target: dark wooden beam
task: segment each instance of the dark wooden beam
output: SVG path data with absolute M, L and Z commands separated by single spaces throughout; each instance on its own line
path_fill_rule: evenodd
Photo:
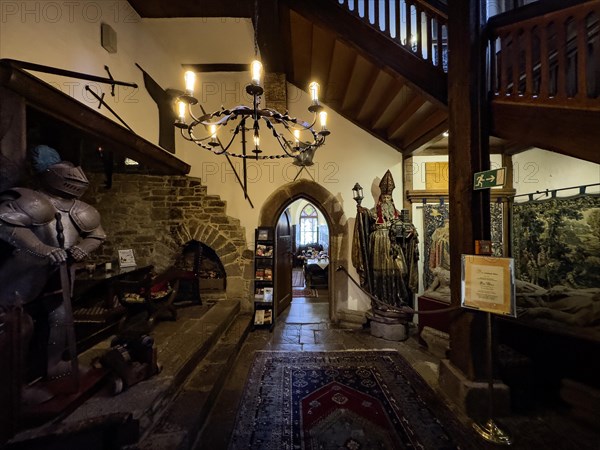
M 600 140 L 600 110 L 566 108 L 555 106 L 538 106 L 527 104 L 492 101 L 491 110 L 491 134 L 501 138 L 519 142 L 531 147 L 537 147 L 600 164 L 600 152 L 597 147 Z
M 206 63 L 202 64 L 182 64 L 183 69 L 187 70 L 191 70 L 195 72 L 201 73 L 220 72 L 250 72 L 250 64 L 222 63 Z
M 26 103 L 47 114 L 61 121 L 85 132 L 94 137 L 113 146 L 111 150 L 118 154 L 128 157 L 146 166 L 154 174 L 171 175 L 181 175 L 189 173 L 190 165 L 182 161 L 167 151 L 153 144 L 99 113 L 37 78 L 5 62 L 0 62 L 0 85 L 13 91 L 23 97 Z
M 543 0 L 545 1 L 534 2 L 524 6 L 497 15 L 490 18 L 487 24 L 487 28 L 494 28 L 503 26 L 545 15 L 555 11 L 564 9 L 591 1 L 589 0 Z
M 265 71 L 272 73 L 285 73 L 285 62 L 283 42 L 281 38 L 280 19 L 278 0 L 263 0 L 254 2 L 247 2 L 258 6 L 258 10 L 253 18 L 253 21 L 256 32 L 256 37 L 260 54 L 261 61 L 264 67 Z
M 220 17 L 249 18 L 253 16 L 254 1 L 245 0 L 196 0 L 192 1 L 188 0 L 128 0 L 129 3 L 142 18 L 164 18 L 187 17 Z
M 312 0 L 281 0 L 286 2 L 290 8 L 317 24 L 332 30 L 343 40 L 382 69 L 386 68 L 406 78 L 408 84 L 417 89 L 433 103 L 443 107 L 447 107 L 447 76 L 443 71 L 422 60 L 403 48 L 387 37 L 383 33 L 379 33 L 359 19 L 340 7 L 334 1 Z
M 482 110 L 486 104 L 482 70 L 485 66 L 483 52 L 485 42 L 482 38 L 480 0 L 454 0 L 448 14 L 449 54 L 461 56 L 449 59 L 448 85 L 449 103 L 449 199 L 450 209 L 451 305 L 461 306 L 461 254 L 471 255 L 475 253 L 475 239 L 490 239 L 490 190 L 473 190 L 473 174 L 490 168 L 490 160 L 486 125 Z M 469 380 L 486 380 L 485 314 L 461 309 L 459 314 L 453 317 L 450 326 L 450 362 Z

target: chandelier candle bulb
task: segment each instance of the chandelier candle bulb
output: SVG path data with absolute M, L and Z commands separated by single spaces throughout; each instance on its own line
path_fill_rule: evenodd
M 254 140 L 255 150 L 258 151 L 259 151 L 260 143 L 260 137 L 258 133 L 258 132 L 255 131 L 254 136 Z
M 252 83 L 256 85 L 260 85 L 261 78 L 262 72 L 262 65 L 260 61 L 256 60 L 254 60 L 251 65 L 251 71 Z
M 300 130 L 296 129 L 292 131 L 294 132 L 293 133 L 295 138 L 295 147 L 299 147 Z
M 186 94 L 193 97 L 195 85 L 196 75 L 193 71 L 186 71 L 184 76 L 185 80 L 185 84 Z
M 319 114 L 320 123 L 321 127 L 321 132 L 322 134 L 326 132 L 329 133 L 327 129 L 327 112 L 325 111 L 321 111 Z
M 215 124 L 211 124 L 209 127 L 209 131 L 211 136 L 210 145 L 214 145 L 214 146 L 218 145 L 217 138 L 217 127 Z
M 186 107 L 187 107 L 186 103 L 182 101 L 178 101 L 177 103 L 178 109 L 178 113 L 179 119 L 183 122 L 185 122 L 186 112 Z
M 312 104 L 314 105 L 318 105 L 319 103 L 319 91 L 320 85 L 316 82 L 311 82 L 309 86 L 310 95 L 311 95 Z

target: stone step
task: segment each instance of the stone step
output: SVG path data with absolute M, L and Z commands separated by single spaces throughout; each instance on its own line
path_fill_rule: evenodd
M 100 439 L 118 439 L 120 444 L 132 444 L 145 438 L 161 421 L 189 376 L 196 372 L 215 344 L 223 342 L 222 337 L 227 330 L 231 330 L 240 310 L 240 301 L 221 300 L 208 307 L 206 301 L 203 306 L 197 305 L 178 308 L 178 320 L 159 322 L 151 333 L 155 341 L 158 363 L 164 367 L 161 372 L 126 389 L 118 395 L 113 395 L 109 384 L 104 385 L 102 389 L 59 422 L 51 422 L 34 429 L 25 430 L 16 436 L 7 448 L 27 448 L 33 450 L 47 448 L 48 441 L 71 442 L 74 438 L 78 443 Z M 78 356 L 80 366 L 89 366 L 94 359 L 106 352 L 110 345 L 110 338 Z M 121 448 L 116 443 L 114 448 Z
M 239 314 L 211 351 L 198 365 L 185 382 L 176 397 L 163 416 L 163 419 L 137 447 L 141 450 L 148 450 L 169 449 L 186 450 L 192 448 L 195 440 L 205 421 L 227 377 L 232 368 L 238 353 L 249 331 L 252 318 L 251 314 Z

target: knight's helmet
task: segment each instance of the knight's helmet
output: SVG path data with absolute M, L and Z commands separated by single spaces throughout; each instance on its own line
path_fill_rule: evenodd
M 388 169 L 379 184 L 381 195 L 392 195 L 392 193 L 395 187 L 395 184 L 391 173 Z
M 82 196 L 89 186 L 89 181 L 80 166 L 75 166 L 70 162 L 61 160 L 60 156 L 56 150 L 46 145 L 39 145 L 34 148 L 32 152 L 33 165 L 35 170 L 39 175 L 43 186 L 52 193 L 65 197 L 65 196 L 78 198 Z

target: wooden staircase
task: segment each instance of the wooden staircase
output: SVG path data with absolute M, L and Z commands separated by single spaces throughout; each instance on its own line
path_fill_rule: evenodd
M 286 59 L 285 64 L 288 81 L 303 89 L 313 80 L 320 83 L 323 102 L 350 121 L 408 156 L 447 130 L 447 76 L 445 72 L 446 50 L 446 16 L 441 6 L 434 7 L 422 1 L 408 0 L 387 1 L 384 8 L 379 8 L 379 2 L 338 2 L 331 0 L 288 0 L 280 3 L 280 17 L 282 33 L 285 39 Z M 425 39 L 411 40 L 411 36 L 422 35 Z M 423 17 L 421 21 L 416 21 L 416 15 Z
M 568 7 L 568 1 L 559 9 L 545 9 L 537 5 L 493 18 L 489 24 L 489 70 L 491 133 L 496 136 L 517 141 L 594 162 L 600 163 L 600 151 L 598 147 L 600 130 L 600 0 L 593 0 Z
M 321 84 L 323 102 L 356 125 L 408 156 L 419 154 L 448 154 L 447 139 L 441 136 L 448 129 L 447 18 L 453 2 L 438 0 L 261 0 L 255 13 L 251 2 L 224 0 L 220 2 L 173 0 L 166 6 L 158 0 L 128 0 L 142 17 L 257 17 L 257 39 L 263 61 L 268 71 L 286 73 L 287 80 L 304 90 L 315 79 Z M 534 146 L 595 162 L 600 162 L 598 147 L 600 138 L 600 46 L 598 28 L 600 13 L 600 0 L 550 0 L 530 4 L 496 16 L 487 23 L 489 79 L 483 80 L 489 87 L 490 149 L 492 153 L 514 154 Z

